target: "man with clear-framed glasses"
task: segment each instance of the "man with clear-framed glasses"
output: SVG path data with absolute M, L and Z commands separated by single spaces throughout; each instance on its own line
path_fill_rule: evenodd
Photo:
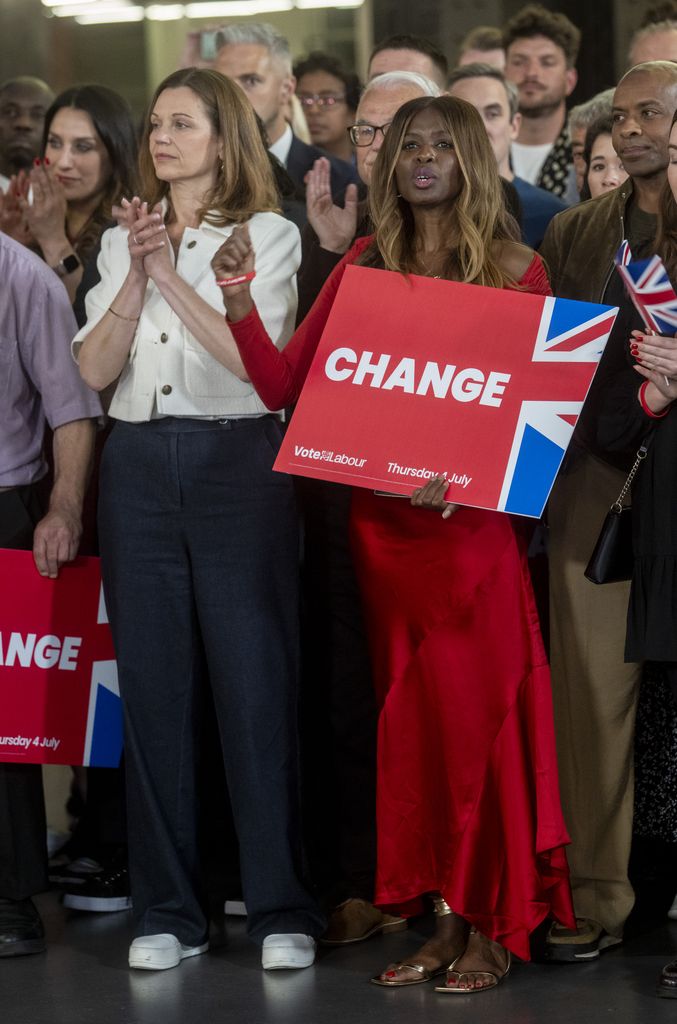
M 359 78 L 354 72 L 346 70 L 338 60 L 322 52 L 315 52 L 295 66 L 294 71 L 297 83 L 296 94 L 304 113 L 313 145 L 320 147 L 333 157 L 353 163 L 353 148 L 346 129 L 355 119 L 361 88 Z

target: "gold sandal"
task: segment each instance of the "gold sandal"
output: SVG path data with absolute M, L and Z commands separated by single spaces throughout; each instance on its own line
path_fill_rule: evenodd
M 434 969 L 426 968 L 423 964 L 403 962 L 393 963 L 382 975 L 375 976 L 370 979 L 372 983 L 384 987 L 404 987 L 426 983 L 441 975 L 447 973 L 448 967 L 442 967 Z M 452 910 L 440 894 L 433 894 L 434 913 L 438 918 L 452 914 Z M 410 969 L 420 974 L 419 978 L 400 980 L 396 978 L 397 971 Z
M 470 971 L 460 972 L 453 969 L 455 965 L 461 957 L 452 963 L 446 971 L 445 986 L 436 986 L 434 991 L 445 994 L 457 994 L 464 995 L 481 993 L 497 987 L 499 983 L 508 976 L 511 966 L 511 952 L 506 950 L 506 967 L 502 974 L 492 971 Z M 478 986 L 474 983 L 481 979 L 487 982 Z M 465 982 L 472 981 L 471 985 L 462 986 L 461 981 Z
M 374 984 L 385 987 L 404 987 L 426 983 L 438 976 L 446 973 L 447 969 L 443 967 L 433 970 L 416 963 L 397 962 L 387 969 L 381 977 L 381 975 L 373 977 L 369 980 Z M 395 975 L 399 970 L 408 969 L 417 972 L 421 975 L 419 978 L 400 980 L 396 979 Z M 387 978 L 391 975 L 392 979 Z

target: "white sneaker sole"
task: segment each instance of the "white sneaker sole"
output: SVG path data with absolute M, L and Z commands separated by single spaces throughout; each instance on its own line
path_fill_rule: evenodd
M 277 955 L 273 954 L 266 957 L 261 963 L 264 970 L 302 969 L 312 966 L 315 959 L 315 955 L 304 957 L 299 956 L 293 957 L 283 954 Z
M 205 943 L 199 946 L 182 948 L 178 951 L 171 949 L 163 950 L 141 947 L 136 950 L 130 950 L 128 963 L 130 968 L 145 970 L 167 970 L 179 965 L 182 960 L 207 952 L 209 944 Z

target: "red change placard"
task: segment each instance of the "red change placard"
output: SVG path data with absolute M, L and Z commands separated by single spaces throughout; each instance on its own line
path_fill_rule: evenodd
M 76 765 L 116 766 L 120 761 L 122 737 L 120 701 L 112 641 L 102 595 L 99 558 L 80 558 L 62 568 L 56 581 L 39 576 L 30 552 L 0 549 L 0 761 L 18 763 L 46 763 Z
M 434 475 L 445 472 L 449 481 L 447 499 L 458 503 L 540 517 L 617 313 L 617 308 L 348 266 L 275 466 L 277 470 L 405 495 Z

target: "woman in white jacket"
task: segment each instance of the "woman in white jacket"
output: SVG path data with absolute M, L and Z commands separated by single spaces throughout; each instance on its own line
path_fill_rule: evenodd
M 186 68 L 161 82 L 151 103 L 140 154 L 141 197 L 126 205 L 128 224 L 105 233 L 99 263 L 101 282 L 87 296 L 88 321 L 74 342 L 84 380 L 99 391 L 117 381 L 109 413 L 117 421 L 102 458 L 99 524 L 105 593 L 115 644 L 125 717 L 131 886 L 136 934 L 129 953 L 129 966 L 163 970 L 207 949 L 208 922 L 197 848 L 197 751 L 204 687 L 211 686 L 238 839 L 249 936 L 262 946 L 263 968 L 309 966 L 324 921 L 303 883 L 297 789 L 296 681 L 297 667 L 297 525 L 290 479 L 271 471 L 280 436 L 279 416 L 261 403 L 248 379 L 224 318 L 221 293 L 209 261 L 236 224 L 247 222 L 259 254 L 253 288 L 269 333 L 282 346 L 293 328 L 296 300 L 294 275 L 301 255 L 297 228 L 277 215 L 278 201 L 270 166 L 250 105 L 237 87 L 216 72 Z

